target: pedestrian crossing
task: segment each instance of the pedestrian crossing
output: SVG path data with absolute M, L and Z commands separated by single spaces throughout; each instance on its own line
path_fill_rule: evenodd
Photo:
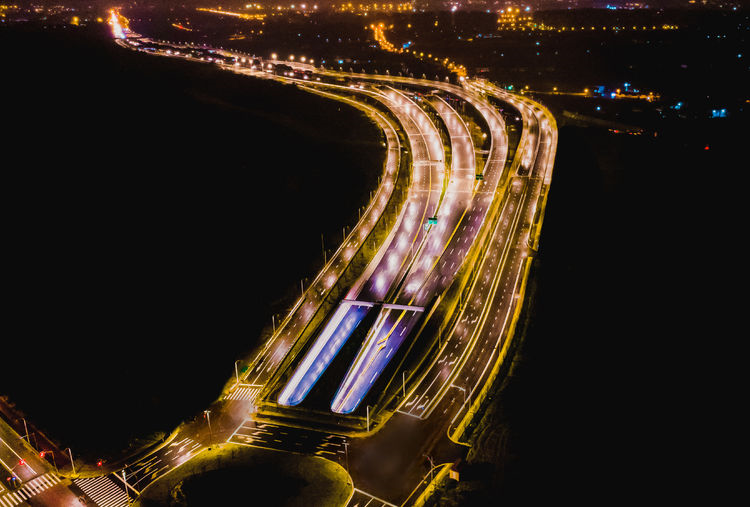
M 396 507 L 395 505 L 356 488 L 355 487 L 346 507 Z
M 21 487 L 15 491 L 7 490 L 0 494 L 0 507 L 12 507 L 20 504 L 49 488 L 54 486 L 62 480 L 52 473 L 47 473 L 30 480 Z
M 75 479 L 74 484 L 82 490 L 98 507 L 126 507 L 130 502 L 123 488 L 116 483 L 108 476 L 101 476 L 99 477 Z
M 261 391 L 262 387 L 258 386 L 239 386 L 233 390 L 225 396 L 225 400 L 245 401 L 249 401 L 253 402 Z

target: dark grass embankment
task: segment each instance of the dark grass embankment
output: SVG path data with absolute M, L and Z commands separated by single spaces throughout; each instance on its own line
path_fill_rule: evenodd
M 450 482 L 435 500 L 437 505 L 529 505 L 565 502 L 602 505 L 626 501 L 672 501 L 679 498 L 724 499 L 732 479 L 721 456 L 730 440 L 715 431 L 716 417 L 728 410 L 737 371 L 731 359 L 716 365 L 712 354 L 730 343 L 732 334 L 722 334 L 714 318 L 710 327 L 705 320 L 728 295 L 706 254 L 704 238 L 721 245 L 731 234 L 732 191 L 718 181 L 727 174 L 739 185 L 746 179 L 736 171 L 740 147 L 741 125 L 719 122 L 677 124 L 657 137 L 618 135 L 602 129 L 563 126 L 537 263 L 532 271 L 533 298 L 526 314 L 528 322 L 509 377 L 495 391 L 469 440 L 473 445 L 460 483 Z M 730 430 L 731 418 L 718 424 Z M 727 268 L 728 257 L 718 262 Z
M 140 507 L 171 506 L 182 506 L 255 505 L 286 507 L 319 506 L 335 506 L 344 504 L 351 491 L 346 471 L 340 466 L 318 457 L 297 455 L 264 449 L 230 445 L 222 448 L 215 448 L 203 452 L 146 489 L 135 505 Z
M 360 111 L 287 86 L 238 76 L 204 65 L 134 53 L 115 46 L 107 35 L 93 29 L 31 28 L 0 29 L 6 73 L 1 83 L 4 124 L 11 127 L 2 141 L 7 311 L 3 345 L 2 394 L 9 394 L 30 419 L 79 455 L 95 458 L 117 453 L 134 438 L 169 430 L 209 405 L 233 372 L 233 362 L 258 344 L 262 327 L 270 323 L 272 313 L 283 313 L 299 294 L 299 279 L 312 277 L 322 264 L 321 232 L 329 249 L 338 243 L 343 225 L 352 225 L 381 173 L 384 156 L 380 131 Z

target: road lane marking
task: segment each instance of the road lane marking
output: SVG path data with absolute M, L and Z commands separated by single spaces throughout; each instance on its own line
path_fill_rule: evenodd
M 0 440 L 19 460 L 23 460 L 23 458 L 7 443 L 4 439 L 0 438 Z M 37 475 L 37 472 L 31 466 L 27 461 L 26 465 L 31 472 L 35 475 Z M 7 464 L 6 467 L 7 469 Z

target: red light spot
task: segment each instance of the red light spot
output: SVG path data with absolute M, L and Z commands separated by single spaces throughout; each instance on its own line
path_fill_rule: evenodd
M 704 150 L 708 151 L 710 149 L 709 145 L 706 145 L 704 148 Z

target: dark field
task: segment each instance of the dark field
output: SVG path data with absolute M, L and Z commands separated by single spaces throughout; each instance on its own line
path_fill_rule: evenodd
M 310 278 L 322 264 L 321 232 L 329 249 L 338 244 L 343 225 L 352 225 L 382 170 L 383 155 L 379 130 L 357 110 L 285 86 L 232 75 L 209 66 L 169 60 L 122 50 L 99 32 L 58 28 L 44 32 L 0 30 L 6 70 L 0 89 L 4 99 L 3 123 L 10 128 L 3 140 L 3 169 L 6 320 L 2 353 L 2 388 L 37 425 L 78 452 L 96 456 L 123 449 L 132 437 L 171 431 L 180 420 L 192 417 L 217 397 L 225 381 L 234 374 L 233 362 L 260 342 L 262 328 L 270 325 L 272 312 L 283 313 L 298 297 L 300 278 Z
M 727 259 L 717 261 L 710 251 L 731 235 L 735 193 L 720 182 L 727 176 L 743 189 L 747 178 L 739 168 L 742 122 L 709 121 L 673 123 L 657 137 L 618 135 L 602 129 L 561 125 L 557 156 L 538 258 L 532 273 L 532 296 L 526 307 L 527 326 L 507 381 L 497 389 L 471 436 L 473 446 L 460 483 L 450 482 L 434 505 L 495 505 L 498 497 L 504 505 L 530 505 L 568 501 L 585 505 L 701 498 L 710 502 L 730 497 L 727 489 L 711 487 L 712 481 L 727 484 L 734 480 L 722 458 L 732 438 L 715 431 L 715 424 L 728 428 L 734 423 L 716 419 L 730 409 L 739 372 L 738 359 L 713 360 L 713 354 L 732 346 L 733 333 L 722 333 L 718 307 L 731 298 L 730 281 L 718 278 Z

